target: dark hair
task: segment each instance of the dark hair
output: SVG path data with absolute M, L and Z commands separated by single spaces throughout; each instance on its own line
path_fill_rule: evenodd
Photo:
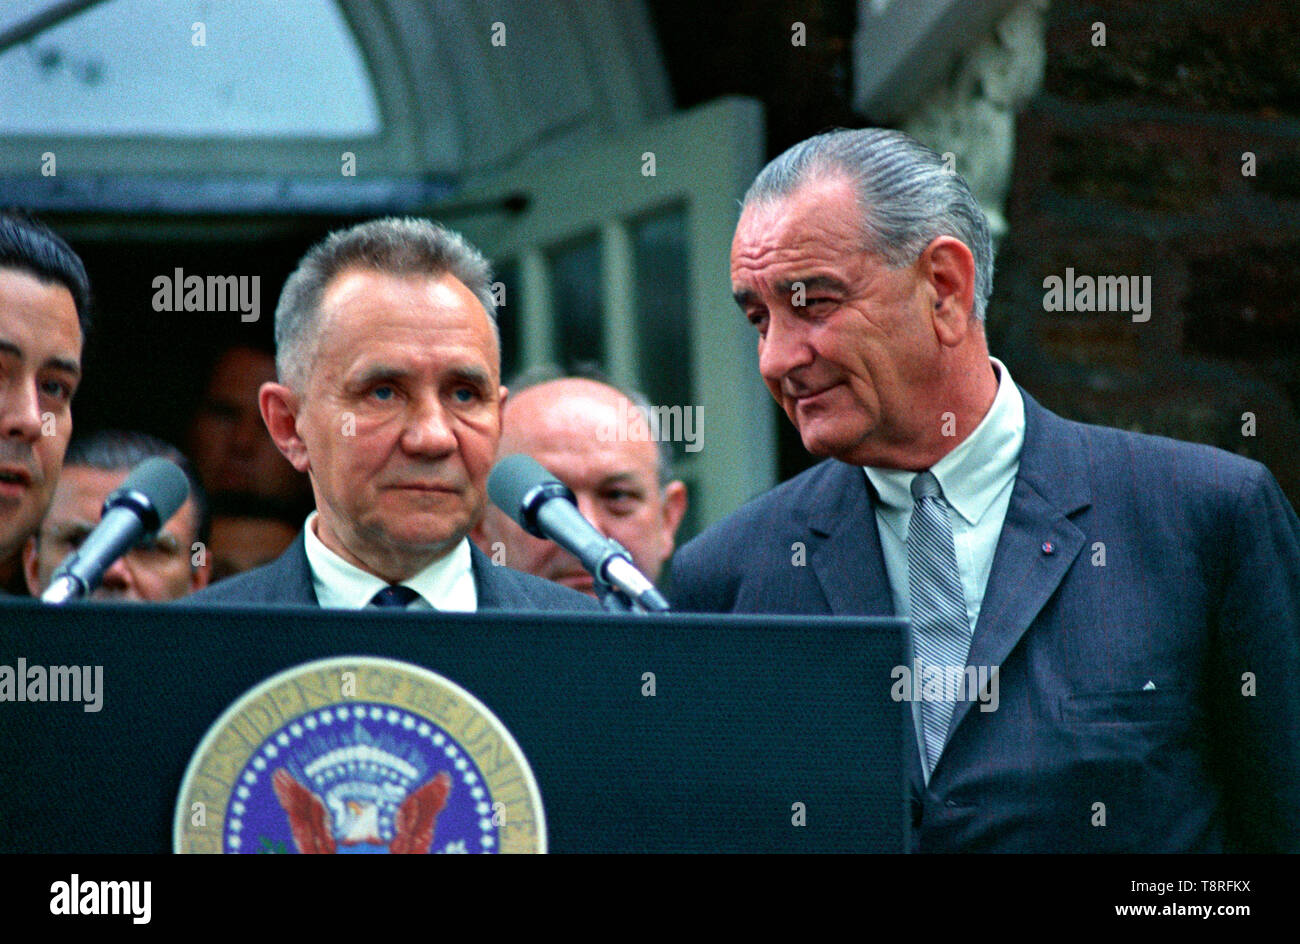
M 72 295 L 84 341 L 90 327 L 90 290 L 89 281 L 83 262 L 74 250 L 55 232 L 23 211 L 12 209 L 0 212 L 0 268 L 12 268 L 26 272 L 44 282 L 61 284 Z
M 108 471 L 130 469 L 149 458 L 160 457 L 176 463 L 184 473 L 190 488 L 190 497 L 194 502 L 196 522 L 195 540 L 207 544 L 209 540 L 211 518 L 209 501 L 189 460 L 175 447 L 159 439 L 140 432 L 117 430 L 102 430 L 71 441 L 65 455 L 63 467 L 85 467 Z

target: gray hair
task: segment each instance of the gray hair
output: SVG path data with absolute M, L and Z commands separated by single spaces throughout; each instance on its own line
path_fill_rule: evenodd
M 211 515 L 209 500 L 190 461 L 180 450 L 168 443 L 141 432 L 109 429 L 99 431 L 73 439 L 67 448 L 63 463 L 63 468 L 87 468 L 111 472 L 131 469 L 147 459 L 159 457 L 172 461 L 182 470 L 189 486 L 189 498 L 193 501 L 195 514 L 195 540 L 207 544 L 210 534 Z
M 313 354 L 322 297 L 329 283 L 343 271 L 352 268 L 372 270 L 396 276 L 425 275 L 436 278 L 449 273 L 465 285 L 484 307 L 499 343 L 490 264 L 484 256 L 457 233 L 426 219 L 389 217 L 364 223 L 331 233 L 306 254 L 284 284 L 275 314 L 276 369 L 281 382 L 299 389 L 305 381 Z
M 884 129 L 830 131 L 798 143 L 770 162 L 759 174 L 744 197 L 744 206 L 788 197 L 802 184 L 820 176 L 842 173 L 853 183 L 859 196 L 864 250 L 880 256 L 893 269 L 912 263 L 934 238 L 946 235 L 960 239 L 971 251 L 975 264 L 974 317 L 983 321 L 993 285 L 994 252 L 986 216 L 963 178 L 949 169 L 939 154 L 902 132 Z
M 527 368 L 512 377 L 506 385 L 513 397 L 532 387 L 559 380 L 572 379 L 588 380 L 611 388 L 628 400 L 630 404 L 638 410 L 647 424 L 647 428 L 651 428 L 650 414 L 651 406 L 649 398 L 642 392 L 615 382 L 595 364 L 581 361 L 567 371 L 553 364 L 538 364 Z M 656 470 L 661 490 L 672 478 L 673 455 L 670 443 L 661 438 L 656 443 Z

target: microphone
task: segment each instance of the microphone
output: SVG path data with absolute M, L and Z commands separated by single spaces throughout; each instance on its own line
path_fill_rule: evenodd
M 153 457 L 138 464 L 121 484 L 105 501 L 100 522 L 79 546 L 59 564 L 48 587 L 40 597 L 43 602 L 57 604 L 90 596 L 99 585 L 104 574 L 117 559 L 142 540 L 153 536 L 176 512 L 188 497 L 189 485 L 186 476 L 175 463 L 160 457 Z
M 578 511 L 573 493 L 537 462 L 527 455 L 515 454 L 500 460 L 489 475 L 487 489 L 492 502 L 532 535 L 551 540 L 573 554 L 596 579 L 598 586 L 602 581 L 648 611 L 665 612 L 670 609 L 668 602 L 645 576 L 634 566 L 628 553 L 621 545 L 602 534 Z

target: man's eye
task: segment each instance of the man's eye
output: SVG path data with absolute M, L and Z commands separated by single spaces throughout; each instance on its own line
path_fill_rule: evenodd
M 479 396 L 477 390 L 467 387 L 458 387 L 453 392 L 453 397 L 459 402 L 465 404 L 471 403 L 478 399 Z
M 54 380 L 45 380 L 40 383 L 41 392 L 47 396 L 59 399 L 69 399 L 73 389 L 65 382 Z
M 77 531 L 67 532 L 56 535 L 56 541 L 69 548 L 74 550 L 80 547 L 88 535 L 90 531 L 79 530 Z
M 396 392 L 392 386 L 388 385 L 382 385 L 372 390 L 372 396 L 376 399 L 382 401 L 390 401 L 396 396 Z

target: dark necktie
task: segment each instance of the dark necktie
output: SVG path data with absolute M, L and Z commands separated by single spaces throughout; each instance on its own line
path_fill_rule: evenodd
M 965 668 L 971 637 L 960 575 L 957 565 L 951 523 L 939 483 L 931 472 L 925 471 L 915 476 L 910 486 L 914 502 L 907 542 L 913 646 L 918 670 L 925 669 L 946 679 Z M 945 684 L 942 698 L 921 697 L 921 714 L 928 769 L 932 772 L 943 749 L 955 705 Z M 914 679 L 914 685 L 925 687 L 921 679 Z
M 404 608 L 420 597 L 418 593 L 409 587 L 402 585 L 390 585 L 379 590 L 370 600 L 369 605 L 379 607 Z

